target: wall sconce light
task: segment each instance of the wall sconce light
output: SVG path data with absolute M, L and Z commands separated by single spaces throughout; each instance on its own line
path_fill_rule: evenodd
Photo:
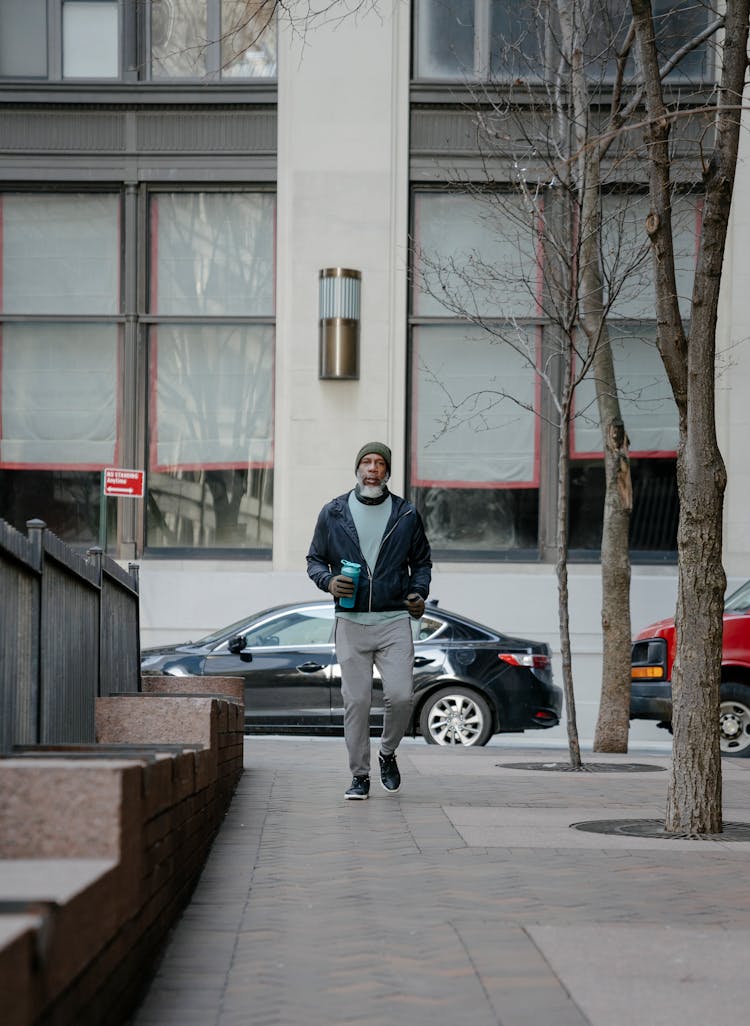
M 330 268 L 319 271 L 319 379 L 359 379 L 359 346 L 361 275 L 360 271 L 342 268 Z

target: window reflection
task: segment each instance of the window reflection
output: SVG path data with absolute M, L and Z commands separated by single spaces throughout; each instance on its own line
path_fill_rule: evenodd
M 225 548 L 229 549 L 248 548 L 271 550 L 272 535 L 273 469 L 265 468 L 254 469 L 200 470 L 151 473 L 148 480 L 147 544 L 149 548 Z
M 259 78 L 276 76 L 276 4 L 271 0 L 222 0 L 221 77 L 241 78 L 252 77 Z
M 450 555 L 485 554 L 510 550 L 536 549 L 538 533 L 538 491 L 534 489 L 436 488 L 411 488 L 410 495 L 421 514 L 434 552 Z
M 167 77 L 184 78 L 203 77 L 206 72 L 206 48 L 208 43 L 207 8 L 205 0 L 151 0 L 151 38 L 152 76 L 156 78 Z
M 548 79 L 558 66 L 561 49 L 559 25 L 554 4 L 535 0 L 417 0 L 415 55 L 415 78 L 473 81 L 491 78 L 522 84 L 530 80 Z M 619 0 L 593 0 L 586 10 L 585 23 L 580 29 L 586 74 L 593 80 L 612 79 L 616 69 L 615 51 L 625 40 L 631 21 L 630 9 Z M 710 8 L 693 0 L 655 0 L 653 7 L 657 47 L 661 61 L 667 59 L 705 27 L 711 14 Z M 705 43 L 689 52 L 669 76 L 694 80 L 710 77 L 712 71 L 709 46 Z M 627 74 L 634 70 L 634 53 Z
M 151 61 L 153 78 L 267 78 L 276 76 L 276 37 L 275 4 L 270 0 L 151 0 Z
M 202 193 L 154 194 L 151 199 L 151 281 L 150 310 L 154 313 L 179 315 L 265 315 L 274 312 L 274 236 L 275 196 L 268 193 Z
M 629 542 L 631 552 L 664 553 L 665 558 L 672 557 L 677 545 L 677 531 L 679 508 L 674 458 L 659 459 L 632 459 L 633 508 L 631 516 Z M 572 461 L 570 470 L 569 545 L 571 550 L 589 551 L 595 556 L 600 549 L 605 490 L 604 463 L 601 459 L 594 461 Z
M 19 531 L 25 534 L 27 521 L 35 518 L 43 520 L 48 528 L 66 543 L 85 549 L 99 544 L 101 497 L 101 473 L 70 470 L 12 470 L 0 469 L 0 516 Z M 108 499 L 108 546 L 116 545 L 116 499 Z

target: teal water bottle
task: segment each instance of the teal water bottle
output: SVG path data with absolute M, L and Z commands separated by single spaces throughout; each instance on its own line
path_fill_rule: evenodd
M 361 568 L 361 564 L 342 559 L 341 566 L 341 574 L 352 579 L 354 584 L 354 593 L 349 597 L 343 597 L 339 599 L 339 606 L 343 608 L 350 609 L 354 608 L 356 595 Z

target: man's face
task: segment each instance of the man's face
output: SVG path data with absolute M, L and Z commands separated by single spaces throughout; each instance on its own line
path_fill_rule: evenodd
M 375 453 L 365 454 L 358 465 L 357 475 L 360 483 L 363 487 L 368 487 L 381 488 L 388 478 L 387 465 L 383 457 Z

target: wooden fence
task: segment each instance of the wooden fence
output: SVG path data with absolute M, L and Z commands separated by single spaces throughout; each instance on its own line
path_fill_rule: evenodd
M 27 522 L 27 537 L 0 519 L 0 755 L 11 753 L 14 745 L 91 743 L 95 741 L 95 698 L 140 691 L 140 677 L 138 566 L 130 563 L 127 572 L 98 549 L 90 549 L 85 557 L 53 535 L 39 519 Z

